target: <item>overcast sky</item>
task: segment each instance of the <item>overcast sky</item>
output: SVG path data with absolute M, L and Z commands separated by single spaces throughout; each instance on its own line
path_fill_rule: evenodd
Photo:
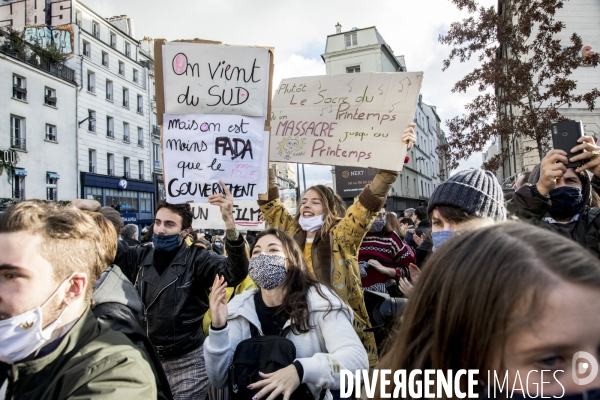
M 442 62 L 449 52 L 449 48 L 438 43 L 438 36 L 447 32 L 451 23 L 464 17 L 449 0 L 427 0 L 423 1 L 391 0 L 183 0 L 159 1 L 155 0 L 84 0 L 83 2 L 104 17 L 127 15 L 133 19 L 136 39 L 146 36 L 170 40 L 198 38 L 216 40 L 229 44 L 271 46 L 275 48 L 274 88 L 282 78 L 325 74 L 325 66 L 321 58 L 325 48 L 327 35 L 334 34 L 336 23 L 341 23 L 343 32 L 355 27 L 362 28 L 375 26 L 396 55 L 404 55 L 408 71 L 425 71 L 422 90 L 424 102 L 437 106 L 437 111 L 443 122 L 464 112 L 464 105 L 477 93 L 457 94 L 450 93 L 453 84 L 469 72 L 476 64 L 454 64 L 447 72 L 442 72 Z M 331 174 L 326 167 L 306 166 L 307 184 L 332 182 Z M 481 155 L 477 154 L 461 164 L 461 169 L 481 166 Z M 497 0 L 482 0 L 483 5 L 490 6 L 497 4 Z

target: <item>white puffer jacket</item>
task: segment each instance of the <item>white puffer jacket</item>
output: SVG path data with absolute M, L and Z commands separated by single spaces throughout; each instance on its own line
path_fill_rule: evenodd
M 297 359 L 302 365 L 304 371 L 302 383 L 306 383 L 317 400 L 322 389 L 340 390 L 340 370 L 345 369 L 352 371 L 361 370 L 368 370 L 368 358 L 365 350 L 353 328 L 351 311 L 336 294 L 320 284 L 321 291 L 333 305 L 334 311 L 327 313 L 329 302 L 322 297 L 313 286 L 308 293 L 308 304 L 312 329 L 308 332 L 296 336 L 291 330 L 286 337 L 293 342 L 296 348 Z M 208 337 L 204 343 L 204 351 L 207 374 L 212 385 L 218 388 L 227 387 L 227 375 L 237 345 L 242 341 L 251 337 L 250 322 L 260 330 L 261 326 L 255 308 L 254 297 L 258 290 L 251 290 L 234 297 L 228 305 L 228 324 L 224 329 L 215 331 L 210 328 Z M 290 325 L 289 319 L 283 327 Z

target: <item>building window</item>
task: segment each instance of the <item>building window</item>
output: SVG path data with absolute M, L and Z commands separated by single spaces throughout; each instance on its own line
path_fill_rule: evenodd
M 116 175 L 115 174 L 114 163 L 114 155 L 110 153 L 108 153 L 107 156 L 107 175 L 112 176 Z
M 350 67 L 347 67 L 346 70 L 347 73 L 360 73 L 360 66 L 354 66 Z
M 92 132 L 96 132 L 96 123 L 95 125 L 96 117 L 96 112 L 92 110 L 88 110 L 88 131 Z
M 143 114 L 143 97 L 140 95 L 138 95 L 137 98 L 137 111 L 139 114 Z
M 125 88 L 124 87 L 122 92 L 123 94 L 123 107 L 128 108 L 129 108 L 129 102 L 128 104 L 129 97 L 129 93 L 128 89 Z
M 83 41 L 83 53 L 85 57 L 91 58 L 91 46 L 89 42 Z
M 88 92 L 93 93 L 95 93 L 95 73 L 88 71 L 87 74 L 87 88 Z
M 130 161 L 129 157 L 124 157 L 123 161 L 124 163 L 124 177 L 127 179 L 131 178 L 130 177 Z
M 26 78 L 17 75 L 13 75 L 13 98 L 20 99 L 18 100 L 26 101 L 27 99 Z
M 60 177 L 57 173 L 51 172 L 47 172 L 46 175 L 46 182 L 47 200 L 50 201 L 56 201 L 58 200 L 57 195 L 57 186 L 58 180 Z
M 160 149 L 160 145 L 157 143 L 153 143 L 153 158 L 155 171 L 157 169 L 162 169 L 161 166 L 161 161 L 162 161 Z
M 119 67 L 119 71 L 118 71 L 120 75 L 124 76 L 125 74 L 125 67 L 123 62 L 119 61 L 118 63 Z
M 46 140 L 54 142 L 57 142 L 57 131 L 56 126 L 48 124 L 46 124 Z
M 15 168 L 13 171 L 12 184 L 12 188 L 13 198 L 23 200 L 25 200 L 25 179 L 27 175 L 27 171 L 23 169 L 19 169 Z
M 107 137 L 114 138 L 114 118 L 109 116 L 107 116 Z
M 125 54 L 126 56 L 131 58 L 131 47 L 130 43 L 127 43 L 126 41 L 125 46 Z
M 129 190 L 104 189 L 105 193 L 106 203 L 107 206 L 111 206 L 119 211 L 121 214 L 126 213 L 138 213 L 138 192 Z
M 140 199 L 140 205 L 139 209 L 140 213 L 152 213 L 153 208 L 152 205 L 152 193 L 145 192 L 141 192 L 139 193 Z
M 144 161 L 140 160 L 138 162 L 139 176 L 139 180 L 144 180 Z
M 81 26 L 82 18 L 82 14 L 80 10 L 76 10 L 75 19 L 75 23 L 79 26 Z
M 101 205 L 103 201 L 103 192 L 102 194 L 103 189 L 102 188 L 94 187 L 85 187 L 86 199 L 95 200 L 97 200 Z
M 110 46 L 114 49 L 116 49 L 117 45 L 117 37 L 115 33 L 114 32 L 110 32 Z
M 94 21 L 92 21 L 92 32 L 93 36 L 99 39 L 100 37 L 100 27 L 98 23 Z
M 90 149 L 88 150 L 89 168 L 89 172 L 92 173 L 96 173 L 96 150 Z
M 107 80 L 106 83 L 106 100 L 113 102 L 113 82 L 109 80 Z
M 107 68 L 109 68 L 109 57 L 108 53 L 103 51 L 102 54 L 102 65 Z
M 133 69 L 133 82 L 134 82 L 138 83 L 139 81 L 139 71 L 135 69 Z
M 11 115 L 11 148 L 16 149 L 22 150 L 26 150 L 25 125 L 25 118 L 20 117 Z
M 124 142 L 129 143 L 130 141 L 129 127 L 129 123 L 125 122 L 123 124 L 123 140 Z
M 143 132 L 143 128 L 139 127 L 138 128 L 138 146 L 143 147 L 144 147 Z
M 56 90 L 48 87 L 45 87 L 45 93 L 44 104 L 54 107 L 57 105 Z
M 355 31 L 354 33 L 350 33 L 345 35 L 345 39 L 346 47 L 350 47 L 358 45 L 357 44 L 357 34 Z

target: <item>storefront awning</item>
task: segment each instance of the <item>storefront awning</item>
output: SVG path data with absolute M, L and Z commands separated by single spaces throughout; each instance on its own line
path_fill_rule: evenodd
M 18 176 L 27 176 L 27 171 L 23 169 L 15 169 L 14 172 L 15 175 Z
M 60 175 L 55 173 L 48 173 L 48 177 L 51 179 L 60 179 Z

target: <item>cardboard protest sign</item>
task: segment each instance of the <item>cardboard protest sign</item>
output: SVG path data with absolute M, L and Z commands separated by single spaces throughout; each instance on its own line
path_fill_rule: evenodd
M 241 230 L 265 230 L 265 222 L 259 220 L 260 209 L 256 201 L 235 201 L 233 214 L 237 228 Z M 194 218 L 191 226 L 195 229 L 225 229 L 225 224 L 222 218 L 219 206 L 214 206 L 208 203 L 195 203 L 191 205 Z
M 271 124 L 270 161 L 369 167 L 401 171 L 407 147 L 400 139 L 406 125 L 413 121 L 423 76 L 422 72 L 408 73 L 367 73 L 321 76 L 284 79 L 276 89 L 272 103 Z
M 223 180 L 235 199 L 258 200 L 258 194 L 267 192 L 268 148 L 268 132 L 264 130 L 264 121 L 262 117 L 257 118 L 232 115 L 171 115 L 165 114 L 162 138 L 164 171 L 167 201 L 174 204 L 184 203 L 190 201 L 198 202 L 207 200 L 208 196 L 222 191 L 218 181 Z
M 166 42 L 162 49 L 164 90 L 165 114 L 231 114 L 249 116 L 265 117 L 268 99 L 269 79 L 269 52 L 268 48 L 217 45 L 179 42 Z

